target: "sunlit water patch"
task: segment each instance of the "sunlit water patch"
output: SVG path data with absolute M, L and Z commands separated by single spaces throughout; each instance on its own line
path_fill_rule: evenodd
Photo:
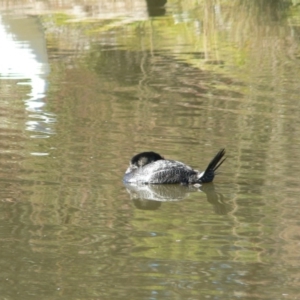
M 27 90 L 27 94 L 18 99 L 20 104 L 23 102 L 28 113 L 28 121 L 26 121 L 26 130 L 41 132 L 45 135 L 54 134 L 54 128 L 47 125 L 52 122 L 44 112 L 45 100 L 48 82 L 47 77 L 49 73 L 49 67 L 45 41 L 41 26 L 36 18 L 32 17 L 15 17 L 11 15 L 3 14 L 0 20 L 0 37 L 2 41 L 2 45 L 0 51 L 0 80 L 9 80 L 15 88 L 10 91 L 16 90 L 16 84 L 21 86 Z M 40 119 L 39 121 L 31 119 Z

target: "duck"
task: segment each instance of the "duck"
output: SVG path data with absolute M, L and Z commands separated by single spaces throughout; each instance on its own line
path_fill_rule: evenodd
M 212 182 L 216 174 L 216 170 L 221 166 L 226 159 L 225 154 L 225 148 L 221 148 L 209 163 L 205 170 L 201 172 L 196 170 L 182 162 L 174 160 L 166 159 L 158 153 L 152 151 L 142 152 L 133 156 L 130 161 L 129 166 L 125 172 L 123 179 L 123 183 L 136 184 L 200 184 Z

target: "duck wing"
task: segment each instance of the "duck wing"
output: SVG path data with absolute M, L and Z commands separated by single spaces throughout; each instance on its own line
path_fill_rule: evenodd
M 172 160 L 159 160 L 139 168 L 128 174 L 125 174 L 124 181 L 130 183 L 161 184 L 184 183 L 188 183 L 190 176 L 194 176 L 199 173 L 190 167 L 180 162 Z

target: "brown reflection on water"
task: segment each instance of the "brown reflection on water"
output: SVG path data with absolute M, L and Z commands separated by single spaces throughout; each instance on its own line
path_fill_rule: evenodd
M 187 21 L 185 34 L 167 17 L 162 19 L 167 25 L 156 28 L 160 23 L 143 24 L 100 31 L 97 24 L 90 25 L 89 36 L 85 35 L 85 23 L 74 27 L 45 21 L 51 69 L 46 109 L 56 114 L 55 134 L 46 139 L 33 139 L 25 129 L 25 117 L 21 100 L 28 91 L 16 86 L 11 91 L 7 82 L 1 79 L 0 92 L 8 100 L 2 102 L 1 149 L 1 214 L 0 239 L 2 243 L 1 276 L 0 292 L 7 298 L 16 298 L 26 290 L 25 298 L 40 297 L 121 299 L 164 298 L 180 299 L 212 297 L 221 299 L 254 298 L 276 299 L 288 294 L 291 300 L 299 293 L 297 278 L 299 227 L 297 202 L 299 162 L 299 105 L 297 89 L 299 66 L 297 60 L 298 30 L 285 25 L 277 6 L 246 6 L 246 2 L 236 0 L 232 9 L 222 10 L 233 26 L 222 25 L 214 2 L 204 2 L 203 12 L 190 16 L 195 24 L 205 18 L 201 39 Z M 163 202 L 156 202 L 155 210 L 145 210 L 146 202 L 132 200 L 120 180 L 132 155 L 144 150 L 154 150 L 169 158 L 180 160 L 202 170 L 220 147 L 226 147 L 228 157 L 215 181 L 216 192 L 223 197 L 225 210 L 208 200 L 205 193 L 185 191 L 181 199 L 178 191 L 169 191 Z M 32 149 L 48 152 L 48 157 L 31 156 Z M 277 26 L 262 25 L 259 21 L 276 22 Z M 264 19 L 254 11 L 267 13 Z M 182 3 L 182 19 L 185 6 L 187 2 Z M 284 44 L 282 35 L 291 43 Z M 214 48 L 213 35 L 219 48 Z

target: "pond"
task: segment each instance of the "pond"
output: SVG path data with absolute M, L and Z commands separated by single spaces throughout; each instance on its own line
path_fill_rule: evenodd
M 300 160 L 300 103 L 299 99 L 300 73 L 300 7 L 298 1 L 216 1 L 143 1 L 76 1 L 24 1 L 1 3 L 0 32 L 0 208 L 1 269 L 0 294 L 6 299 L 299 299 L 300 257 L 299 186 Z M 132 156 L 143 151 L 154 151 L 169 159 L 181 161 L 202 171 L 221 148 L 226 148 L 226 160 L 212 183 L 197 187 L 181 185 L 147 185 L 140 188 L 123 184 L 122 178 Z

